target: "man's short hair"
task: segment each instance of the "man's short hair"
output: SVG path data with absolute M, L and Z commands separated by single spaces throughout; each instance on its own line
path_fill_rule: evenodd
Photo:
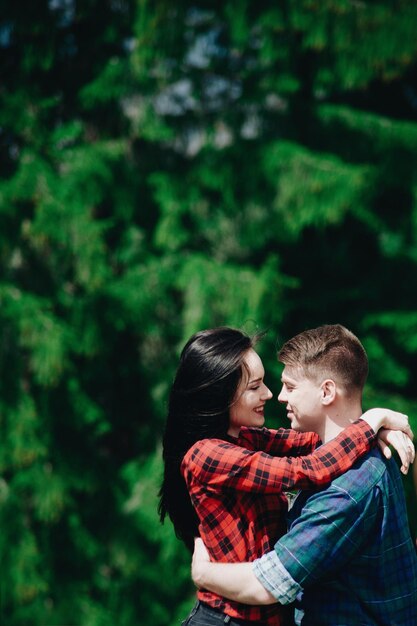
M 350 331 L 341 325 L 324 325 L 317 328 L 302 332 L 285 343 L 278 354 L 278 360 L 289 367 L 301 367 L 305 376 L 316 382 L 320 382 L 326 378 L 331 378 L 338 384 L 344 387 L 347 393 L 361 392 L 365 384 L 368 373 L 368 360 L 365 350 L 357 337 Z

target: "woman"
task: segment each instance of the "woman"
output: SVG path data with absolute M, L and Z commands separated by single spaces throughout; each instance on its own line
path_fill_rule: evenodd
M 276 541 L 286 530 L 285 519 L 288 504 L 283 490 L 325 484 L 348 469 L 360 456 L 368 451 L 383 420 L 382 416 L 391 412 L 373 409 L 331 442 L 312 452 L 319 441 L 314 433 L 298 433 L 289 429 L 270 430 L 263 428 L 265 403 L 273 396 L 264 382 L 264 367 L 254 348 L 257 338 L 251 338 L 237 329 L 217 328 L 196 333 L 184 347 L 171 392 L 163 444 L 164 478 L 160 493 L 159 510 L 162 522 L 168 514 L 174 525 L 177 536 L 192 550 L 194 537 L 200 534 L 214 561 L 250 561 L 271 549 Z M 227 623 L 231 626 L 258 623 L 270 626 L 286 625 L 292 622 L 290 608 L 281 606 L 245 606 L 203 590 L 198 592 L 198 603 L 184 624 L 197 626 Z

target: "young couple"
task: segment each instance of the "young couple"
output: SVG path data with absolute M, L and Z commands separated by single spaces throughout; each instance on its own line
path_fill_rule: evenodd
M 293 607 L 297 604 L 296 622 L 305 625 L 383 624 L 408 626 L 417 622 L 417 560 L 409 529 L 400 476 L 395 461 L 383 457 L 374 444 L 377 431 L 381 446 L 389 457 L 388 442 L 394 445 L 400 456 L 404 473 L 415 456 L 407 417 L 385 409 L 373 409 L 362 414 L 362 392 L 368 372 L 367 356 L 357 337 L 340 325 L 327 325 L 299 334 L 285 344 L 277 356 L 284 365 L 279 401 L 285 402 L 292 429 L 263 429 L 265 403 L 273 396 L 265 384 L 263 364 L 254 349 L 256 340 L 235 329 L 221 328 L 196 333 L 185 346 L 171 391 L 164 440 L 164 477 L 159 508 L 162 520 L 169 514 L 179 538 L 192 550 L 194 538 L 199 535 L 193 560 L 193 578 L 199 588 L 197 605 L 184 623 L 190 626 L 244 625 L 286 626 L 293 623 Z M 283 491 L 302 488 L 287 519 L 287 499 Z

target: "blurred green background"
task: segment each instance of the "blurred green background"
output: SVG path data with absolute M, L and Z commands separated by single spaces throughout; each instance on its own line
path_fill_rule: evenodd
M 371 370 L 364 408 L 381 405 L 407 412 L 417 432 L 417 1 L 306 0 L 196 2 L 147 0 L 6 0 L 0 6 L 0 365 L 0 624 L 7 626 L 168 626 L 179 623 L 194 602 L 187 552 L 175 538 L 170 524 L 159 525 L 156 510 L 161 471 L 160 446 L 168 391 L 182 345 L 193 331 L 216 325 L 231 325 L 251 331 L 269 329 L 259 349 L 266 365 L 268 386 L 278 393 L 280 372 L 275 349 L 295 332 L 324 323 L 343 323 L 359 335 L 368 351 Z M 417 532 L 417 506 L 411 477 L 405 483 L 412 533 Z M 283 425 L 283 411 L 270 402 L 268 420 L 270 426 Z

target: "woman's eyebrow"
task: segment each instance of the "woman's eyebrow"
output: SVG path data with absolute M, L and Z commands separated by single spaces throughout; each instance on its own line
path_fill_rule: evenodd
M 256 382 L 258 382 L 262 380 L 262 377 L 258 377 L 258 378 L 251 380 L 247 383 L 249 384 L 247 385 L 252 384 Z

